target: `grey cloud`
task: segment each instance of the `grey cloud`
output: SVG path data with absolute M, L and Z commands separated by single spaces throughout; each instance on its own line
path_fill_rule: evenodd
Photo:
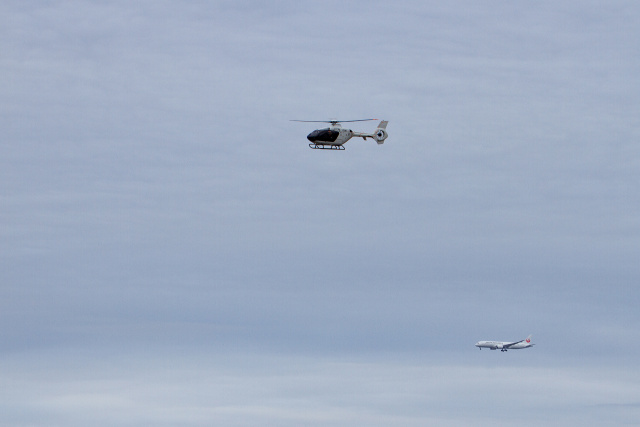
M 468 423 L 473 412 L 455 409 L 483 406 L 476 377 L 492 373 L 476 370 L 479 355 L 472 344 L 479 339 L 515 339 L 533 333 L 539 345 L 506 363 L 515 370 L 526 359 L 539 379 L 528 393 L 536 407 L 499 391 L 485 397 L 501 407 L 533 413 L 532 423 L 608 418 L 605 405 L 629 402 L 637 383 L 639 211 L 638 196 L 638 7 L 632 2 L 517 5 L 507 3 L 446 5 L 409 2 L 384 3 L 216 2 L 165 3 L 7 2 L 0 6 L 0 112 L 0 224 L 0 333 L 3 361 L 21 364 L 11 380 L 22 387 L 8 424 L 45 424 L 57 408 L 66 408 L 59 424 L 94 422 L 77 407 L 121 409 L 132 418 L 110 419 L 118 425 L 147 419 L 157 403 L 118 396 L 123 388 L 151 389 L 166 365 L 185 363 L 181 351 L 201 359 L 254 353 L 262 371 L 228 374 L 245 386 L 268 372 L 264 387 L 286 387 L 288 373 L 271 372 L 284 353 L 313 371 L 317 360 L 352 358 L 363 384 L 372 387 L 358 361 L 394 354 L 401 358 L 380 370 L 392 372 L 381 384 L 400 393 L 402 378 L 412 381 L 414 404 L 449 382 L 435 372 L 443 359 L 458 362 L 469 377 L 459 376 L 451 393 L 466 396 L 435 415 L 438 423 Z M 338 393 L 330 404 L 294 380 L 303 408 L 288 414 L 291 400 L 244 403 L 240 395 L 218 412 L 203 404 L 194 419 L 184 412 L 197 397 L 188 393 L 167 419 L 197 424 L 212 418 L 229 422 L 241 412 L 249 422 L 276 418 L 283 426 L 331 409 L 319 422 L 422 423 L 432 415 L 406 402 L 374 418 L 380 401 L 370 395 L 360 403 Z M 372 117 L 388 119 L 390 137 L 383 146 L 353 140 L 343 153 L 318 153 L 307 149 L 305 136 L 313 127 L 288 120 Z M 577 364 L 581 376 L 624 368 L 631 374 L 616 395 L 602 376 L 585 385 L 562 375 L 562 368 Z M 51 387 L 39 409 L 27 405 L 47 379 L 28 375 L 42 363 L 50 369 Z M 607 394 L 581 393 L 558 408 L 547 394 L 565 395 L 572 386 L 595 390 L 601 381 Z M 151 348 L 156 365 L 147 372 L 129 348 Z M 340 364 L 337 373 L 317 371 L 316 382 L 326 374 L 331 390 L 349 388 L 337 382 L 349 369 Z M 113 385 L 82 370 L 114 368 Z M 57 370 L 56 364 L 77 353 L 92 355 Z M 426 360 L 412 378 L 405 358 Z M 632 405 L 615 413 L 621 423 L 635 413 Z M 474 423 L 497 422 L 491 413 L 481 411 Z M 419 377 L 433 377 L 433 389 L 419 389 Z M 27 409 L 42 417 L 25 419 Z M 341 398 L 357 407 L 339 407 Z M 223 395 L 224 385 L 210 391 Z

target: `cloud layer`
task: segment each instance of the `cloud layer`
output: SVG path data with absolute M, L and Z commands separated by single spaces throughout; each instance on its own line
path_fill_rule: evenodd
M 640 10 L 634 2 L 515 5 L 507 2 L 476 4 L 274 2 L 107 3 L 54 1 L 33 3 L 5 2 L 0 8 L 0 126 L 4 131 L 0 147 L 0 331 L 6 425 L 153 424 L 297 425 L 303 424 L 506 424 L 516 416 L 531 424 L 625 423 L 637 419 L 639 316 L 640 197 L 638 45 Z M 352 140 L 341 154 L 309 151 L 304 137 L 313 127 L 289 119 L 335 119 L 374 117 L 389 120 L 389 138 L 383 146 Z M 472 345 L 479 339 L 517 340 L 533 333 L 537 347 L 516 353 L 478 352 Z M 353 130 L 367 130 L 371 125 L 354 123 Z

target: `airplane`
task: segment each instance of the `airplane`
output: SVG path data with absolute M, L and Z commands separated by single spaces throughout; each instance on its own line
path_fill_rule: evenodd
M 339 123 L 369 121 L 374 121 L 379 119 L 364 119 L 360 120 L 337 121 L 339 120 L 319 121 L 291 120 L 291 121 L 311 123 L 328 123 L 332 125 L 327 128 L 314 130 L 306 137 L 310 142 L 309 147 L 313 149 L 345 150 L 344 144 L 353 137 L 361 137 L 366 141 L 367 138 L 372 138 L 379 144 L 383 144 L 388 135 L 386 131 L 387 121 L 381 120 L 378 126 L 374 133 L 369 133 L 355 132 L 350 129 L 343 128 Z
M 488 348 L 491 350 L 500 349 L 503 353 L 510 349 L 520 349 L 532 347 L 534 345 L 531 341 L 531 334 L 525 339 L 520 341 L 514 342 L 483 341 L 479 341 L 474 345 L 480 349 L 484 348 Z

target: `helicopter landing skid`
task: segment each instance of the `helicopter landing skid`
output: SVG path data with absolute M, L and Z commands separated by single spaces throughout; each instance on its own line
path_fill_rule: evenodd
M 328 145 L 311 143 L 309 145 L 310 148 L 315 149 L 337 150 L 345 150 L 345 147 L 340 145 Z

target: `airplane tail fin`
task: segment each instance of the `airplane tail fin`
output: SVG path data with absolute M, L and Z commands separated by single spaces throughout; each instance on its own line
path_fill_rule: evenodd
M 531 339 L 532 335 L 531 333 L 526 339 L 527 340 L 525 340 L 527 344 L 529 344 L 534 345 L 531 343 Z
M 388 122 L 389 121 L 387 121 L 382 120 L 378 126 L 374 135 L 374 138 L 378 144 L 383 144 L 385 140 L 388 136 L 386 129 Z

